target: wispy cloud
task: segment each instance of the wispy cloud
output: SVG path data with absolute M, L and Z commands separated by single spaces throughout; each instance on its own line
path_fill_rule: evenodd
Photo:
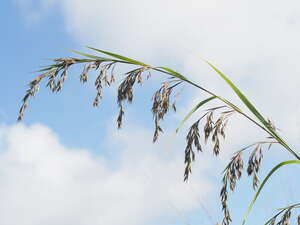
M 44 0 L 40 1 L 36 0 L 12 0 L 13 4 L 15 4 L 18 9 L 19 9 L 25 20 L 26 25 L 30 25 L 38 23 L 51 8 L 53 7 L 56 0 Z

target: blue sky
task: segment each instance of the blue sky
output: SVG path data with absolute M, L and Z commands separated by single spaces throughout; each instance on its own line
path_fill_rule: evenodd
M 110 225 L 126 224 L 139 225 L 166 224 L 213 224 L 221 220 L 221 213 L 218 197 L 221 179 L 219 175 L 233 152 L 266 136 L 248 123 L 237 116 L 229 128 L 228 138 L 219 159 L 213 157 L 209 148 L 205 153 L 198 156 L 191 181 L 187 184 L 182 182 L 184 141 L 185 130 L 176 137 L 174 129 L 186 111 L 205 96 L 186 85 L 179 100 L 178 113 L 169 115 L 164 123 L 167 131 L 156 145 L 151 144 L 153 124 L 150 110 L 152 93 L 160 83 L 159 74 L 155 74 L 143 87 L 136 90 L 137 96 L 132 106 L 127 107 L 124 128 L 117 131 L 115 119 L 118 111 L 115 96 L 116 86 L 106 92 L 99 109 L 92 108 L 92 103 L 95 92 L 92 83 L 82 86 L 79 82 L 80 66 L 73 70 L 61 93 L 52 94 L 42 86 L 36 98 L 31 101 L 23 122 L 16 125 L 18 110 L 28 82 L 36 75 L 33 71 L 50 62 L 46 59 L 73 55 L 64 48 L 84 50 L 83 46 L 88 45 L 138 58 L 154 65 L 167 65 L 185 74 L 198 83 L 228 97 L 238 104 L 237 99 L 228 88 L 199 58 L 204 57 L 213 62 L 234 80 L 266 116 L 274 120 L 292 146 L 299 149 L 300 131 L 300 106 L 298 102 L 300 80 L 297 65 L 300 54 L 299 40 L 300 36 L 300 4 L 296 1 L 234 1 L 213 0 L 209 2 L 192 0 L 187 4 L 181 0 L 165 1 L 126 1 L 116 0 L 107 2 L 92 0 L 83 1 L 75 0 L 16 0 L 0 2 L 1 44 L 1 60 L 2 70 L 0 96 L 0 218 L 0 224 L 57 225 L 105 224 Z M 297 167 L 285 168 L 274 176 L 252 214 L 249 224 L 259 224 L 271 215 L 276 208 L 297 202 L 299 181 L 289 183 L 292 178 L 297 176 Z M 232 224 L 240 224 L 241 217 L 252 195 L 250 179 L 243 179 L 230 201 L 234 220 Z M 291 158 L 277 146 L 265 154 L 261 178 L 276 162 Z M 126 70 L 118 68 L 120 75 Z

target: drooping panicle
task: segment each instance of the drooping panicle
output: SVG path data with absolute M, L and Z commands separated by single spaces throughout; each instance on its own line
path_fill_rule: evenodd
M 162 86 L 155 92 L 152 98 L 153 103 L 152 106 L 152 111 L 154 122 L 155 128 L 153 138 L 153 142 L 156 142 L 160 133 L 163 132 L 163 131 L 160 125 L 160 121 L 164 119 L 164 117 L 167 113 L 169 111 L 170 105 L 170 99 L 172 92 L 175 87 L 181 83 L 182 82 L 177 80 L 173 80 L 171 81 L 163 82 Z M 174 107 L 176 111 L 176 106 L 174 105 L 170 107 Z

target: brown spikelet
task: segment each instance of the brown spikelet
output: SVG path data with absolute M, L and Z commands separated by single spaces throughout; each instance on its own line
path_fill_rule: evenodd
M 122 125 L 122 118 L 124 114 L 123 106 L 123 102 L 126 101 L 131 104 L 133 100 L 133 89 L 134 85 L 136 82 L 140 84 L 142 84 L 142 73 L 151 68 L 145 67 L 141 67 L 128 72 L 125 74 L 126 76 L 125 78 L 120 85 L 119 84 L 118 91 L 117 102 L 120 109 L 120 111 L 117 122 L 119 129 Z M 115 78 L 111 78 L 112 81 Z
M 208 139 L 213 129 L 213 111 L 212 111 L 207 115 L 206 119 L 206 123 L 204 127 L 205 142 L 207 142 Z
M 29 83 L 29 89 L 26 90 L 26 93 L 22 100 L 22 104 L 19 110 L 18 121 L 20 121 L 23 119 L 25 111 L 26 110 L 28 106 L 28 102 L 29 98 L 35 96 L 39 89 L 39 85 L 42 79 L 43 79 L 48 76 L 53 72 L 51 71 L 49 72 L 47 72 L 38 76 L 30 82 Z
M 155 128 L 153 138 L 153 142 L 156 142 L 160 133 L 164 131 L 162 129 L 160 126 L 160 121 L 164 119 L 165 114 L 169 111 L 170 105 L 170 98 L 172 91 L 175 87 L 181 83 L 181 82 L 177 80 L 172 80 L 174 81 L 164 82 L 162 85 L 154 94 L 152 98 L 153 103 L 152 106 L 152 112 L 154 120 Z M 176 107 L 173 103 L 172 107 L 176 112 Z M 175 83 L 175 84 L 171 86 L 171 83 Z
M 236 186 L 236 182 L 241 178 L 243 169 L 244 163 L 242 159 L 242 152 L 244 151 L 237 151 L 231 159 L 230 163 L 229 163 L 224 171 L 223 181 L 223 185 L 220 194 L 223 213 L 224 214 L 223 223 L 224 225 L 228 225 L 231 221 L 229 210 L 227 203 L 228 197 L 228 193 L 227 188 L 229 184 L 229 186 L 231 191 L 235 191 L 234 190 Z
M 249 176 L 252 175 L 253 179 L 253 188 L 256 189 L 259 183 L 259 180 L 257 175 L 259 171 L 261 163 L 263 157 L 261 144 L 258 144 L 254 150 L 251 154 L 248 161 L 248 165 L 247 172 Z
M 300 207 L 300 203 L 297 203 L 284 208 L 280 209 L 280 211 L 271 218 L 266 224 L 267 225 L 289 225 L 290 223 L 291 216 L 292 210 L 297 209 Z M 299 225 L 300 223 L 300 215 L 298 215 L 297 220 L 297 224 Z M 277 224 L 276 221 L 276 220 L 278 220 Z M 282 215 L 281 217 L 279 216 Z M 279 217 L 279 221 L 278 219 Z
M 201 119 L 199 119 L 191 126 L 188 133 L 186 137 L 186 143 L 185 154 L 185 158 L 184 162 L 186 165 L 184 175 L 184 181 L 187 181 L 191 172 L 191 165 L 192 163 L 195 159 L 195 153 L 193 150 L 193 146 L 195 146 L 197 150 L 198 151 L 202 151 L 202 148 L 200 143 L 199 125 L 199 123 Z
M 96 67 L 97 66 L 93 63 L 85 65 L 83 71 L 80 75 L 80 82 L 85 83 L 88 81 L 88 74 L 91 69 Z

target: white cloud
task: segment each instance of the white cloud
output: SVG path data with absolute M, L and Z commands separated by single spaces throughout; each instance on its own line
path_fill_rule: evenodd
M 243 1 L 231 0 L 227 1 L 217 0 L 207 1 L 189 0 L 188 2 L 180 0 L 165 0 L 143 1 L 133 0 L 127 1 L 119 0 L 105 1 L 89 0 L 85 1 L 75 0 L 55 1 L 61 8 L 69 32 L 86 44 L 95 43 L 103 48 L 117 50 L 121 50 L 145 56 L 150 52 L 152 57 L 168 56 L 180 60 L 184 59 L 187 53 L 196 53 L 214 59 L 222 59 L 219 63 L 230 63 L 236 67 L 237 62 L 249 63 L 263 57 L 271 57 L 285 49 L 285 45 L 290 47 L 296 42 L 299 35 L 297 18 L 299 17 L 299 2 L 292 0 L 286 2 L 278 1 Z
M 60 143 L 55 133 L 45 126 L 39 125 L 28 127 L 21 125 L 16 125 L 9 127 L 1 127 L 0 134 L 0 223 L 8 225 L 22 224 L 27 225 L 54 224 L 58 225 L 105 224 L 109 225 L 126 224 L 147 224 L 157 217 L 164 215 L 174 216 L 176 210 L 185 213 L 198 207 L 200 203 L 198 199 L 209 200 L 211 185 L 204 172 L 209 167 L 205 160 L 201 160 L 194 177 L 188 185 L 182 182 L 182 174 L 183 168 L 182 157 L 175 152 L 167 151 L 178 144 L 170 142 L 175 138 L 169 137 L 164 138 L 161 144 L 153 146 L 147 137 L 150 134 L 146 131 L 132 129 L 130 134 L 125 132 L 113 135 L 112 139 L 116 143 L 112 148 L 119 149 L 119 156 L 115 159 L 108 159 L 92 154 L 89 150 L 69 149 Z

